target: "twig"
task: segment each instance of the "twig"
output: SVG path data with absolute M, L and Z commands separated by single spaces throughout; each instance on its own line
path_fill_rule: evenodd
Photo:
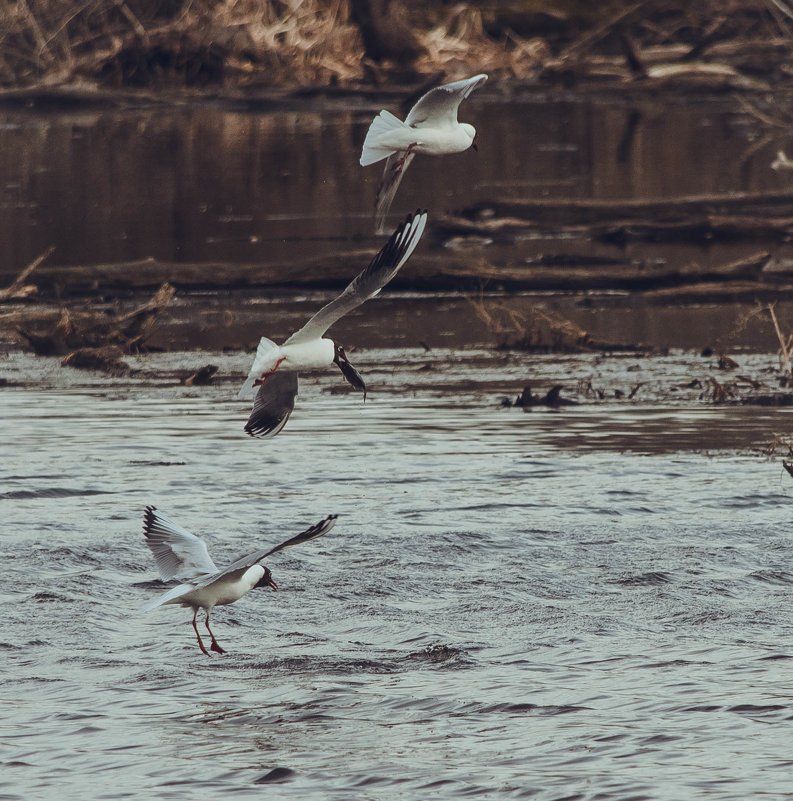
M 792 10 L 780 0 L 770 0 L 771 3 L 781 12 L 790 19 L 793 20 L 793 10 Z
M 26 267 L 22 271 L 12 283 L 7 288 L 0 290 L 0 299 L 6 299 L 14 297 L 22 288 L 25 281 L 34 270 L 47 258 L 55 251 L 54 246 L 51 246 Z
M 791 365 L 790 352 L 789 347 L 790 343 L 790 339 L 785 337 L 782 333 L 774 310 L 775 304 L 768 304 L 767 309 L 772 320 L 778 339 L 780 346 L 783 371 L 789 375 L 793 375 L 793 365 Z
M 574 42 L 561 53 L 560 58 L 563 61 L 579 54 L 600 39 L 606 35 L 618 24 L 627 18 L 636 11 L 646 4 L 647 0 L 638 0 L 638 2 L 621 10 L 614 16 L 592 30 L 582 36 Z
M 134 13 L 133 13 L 124 0 L 115 0 L 116 7 L 118 8 L 133 28 L 138 36 L 147 44 L 149 44 L 149 37 L 146 29 Z

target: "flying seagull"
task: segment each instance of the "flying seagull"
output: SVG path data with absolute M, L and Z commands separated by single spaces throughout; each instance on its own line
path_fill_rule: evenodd
M 176 580 L 181 582 L 160 597 L 142 606 L 144 612 L 165 604 L 178 604 L 194 609 L 192 623 L 201 651 L 209 656 L 196 626 L 196 617 L 199 609 L 205 609 L 205 625 L 211 639 L 210 649 L 220 654 L 225 653 L 218 643 L 209 626 L 210 612 L 214 606 L 234 603 L 253 588 L 268 587 L 278 590 L 269 568 L 260 564 L 266 557 L 284 548 L 311 540 L 326 534 L 334 525 L 337 515 L 331 515 L 303 532 L 269 550 L 260 550 L 238 559 L 224 569 L 219 569 L 210 557 L 204 541 L 175 523 L 167 516 L 152 506 L 146 506 L 144 515 L 143 534 L 156 562 L 162 581 Z
M 403 122 L 387 110 L 382 110 L 369 127 L 363 146 L 360 163 L 363 167 L 387 159 L 382 179 L 378 189 L 375 204 L 376 230 L 382 233 L 384 221 L 405 171 L 416 153 L 436 155 L 465 151 L 473 144 L 476 131 L 472 125 L 456 121 L 459 104 L 488 79 L 486 74 L 480 74 L 473 77 L 439 86 L 424 94 L 412 108 Z
M 238 399 L 250 399 L 253 395 L 254 387 L 258 386 L 252 411 L 244 429 L 249 435 L 262 438 L 274 436 L 281 431 L 293 410 L 298 388 L 298 371 L 302 369 L 314 369 L 336 364 L 346 379 L 353 387 L 366 393 L 365 383 L 348 359 L 343 348 L 332 340 L 324 336 L 332 324 L 352 310 L 377 294 L 393 278 L 415 249 L 425 228 L 428 213 L 418 211 L 413 215 L 409 215 L 371 262 L 346 288 L 340 295 L 317 312 L 302 328 L 292 335 L 280 346 L 265 337 L 261 338 L 249 375 L 238 395 Z

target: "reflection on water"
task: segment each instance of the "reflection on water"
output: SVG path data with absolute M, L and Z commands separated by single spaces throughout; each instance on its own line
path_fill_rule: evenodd
M 153 257 L 164 261 L 261 262 L 311 257 L 340 240 L 361 239 L 373 242 L 371 212 L 381 167 L 360 168 L 358 160 L 366 127 L 379 106 L 351 111 L 248 113 L 199 106 L 178 110 L 169 109 L 48 114 L 0 112 L 0 272 L 11 275 L 53 244 L 58 264 L 91 264 Z M 421 205 L 439 214 L 498 197 L 641 198 L 781 189 L 789 178 L 770 169 L 778 142 L 757 148 L 755 123 L 736 112 L 734 99 L 695 98 L 687 101 L 526 96 L 503 102 L 494 83 L 465 101 L 465 118 L 477 126 L 479 150 L 440 159 L 420 158 L 406 176 L 393 210 L 394 220 Z M 636 261 L 665 259 L 672 263 L 721 263 L 737 258 L 735 248 L 714 247 L 704 252 L 681 246 L 589 245 L 586 253 Z M 549 251 L 552 244 L 541 239 L 523 245 L 527 259 Z
M 499 408 L 497 391 L 438 389 L 463 377 L 491 388 L 491 372 L 477 373 L 465 352 L 444 356 L 455 368 L 418 372 L 386 351 L 361 360 L 374 391 L 365 405 L 352 395 L 331 393 L 332 378 L 306 379 L 295 415 L 281 436 L 262 443 L 241 434 L 248 405 L 232 401 L 231 383 L 199 390 L 180 387 L 167 376 L 176 354 L 136 359 L 147 380 L 108 379 L 72 373 L 72 387 L 42 359 L 41 388 L 4 389 L 0 487 L 4 680 L 0 792 L 5 798 L 254 797 L 337 799 L 645 797 L 652 799 L 782 797 L 789 791 L 787 729 L 791 717 L 790 478 L 747 446 L 788 425 L 789 410 L 749 410 L 698 405 L 610 404 L 532 413 Z M 230 654 L 209 659 L 196 649 L 187 611 L 169 608 L 141 615 L 136 608 L 157 592 L 155 566 L 140 534 L 143 506 L 151 502 L 206 538 L 217 562 L 281 539 L 332 512 L 341 517 L 328 537 L 270 558 L 279 592 L 256 591 L 214 615 L 214 630 Z M 214 354 L 225 372 L 244 372 L 247 356 Z M 560 367 L 539 359 L 542 376 Z M 675 374 L 671 356 L 657 376 Z

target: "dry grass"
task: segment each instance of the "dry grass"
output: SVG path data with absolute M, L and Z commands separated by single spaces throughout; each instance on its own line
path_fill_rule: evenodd
M 758 301 L 755 307 L 740 315 L 735 324 L 724 339 L 717 342 L 716 351 L 723 357 L 727 352 L 729 343 L 735 340 L 744 331 L 751 320 L 766 318 L 770 320 L 779 344 L 778 354 L 780 374 L 785 381 L 789 382 L 793 381 L 793 333 L 784 333 L 777 317 L 775 309 L 776 303 L 762 303 Z
M 159 79 L 177 80 L 203 74 L 204 82 L 219 82 L 233 76 L 235 80 L 258 71 L 263 78 L 269 76 L 274 84 L 296 81 L 325 84 L 362 78 L 361 47 L 357 30 L 351 23 L 346 0 L 333 0 L 327 5 L 317 0 L 224 0 L 185 0 L 181 2 L 152 2 L 128 0 L 21 0 L 0 4 L 0 81 L 7 85 L 62 82 L 82 77 L 104 77 L 113 72 L 106 67 L 117 59 L 121 75 L 114 75 L 119 82 L 152 83 Z
M 495 339 L 497 348 L 508 349 L 550 351 L 560 351 L 565 352 L 591 349 L 591 338 L 589 333 L 574 323 L 557 313 L 531 305 L 522 310 L 517 310 L 506 303 L 486 298 L 481 294 L 475 297 L 467 297 L 476 315 L 487 327 Z
M 540 38 L 524 40 L 512 33 L 507 34 L 502 42 L 496 42 L 486 33 L 481 10 L 466 4 L 458 4 L 449 9 L 441 23 L 418 35 L 426 54 L 419 57 L 416 65 L 419 71 L 430 72 L 441 69 L 451 76 L 461 76 L 470 73 L 472 63 L 478 72 L 496 73 L 521 78 L 527 77 L 544 64 L 550 56 L 548 45 Z
M 0 3 L 0 85 L 15 86 L 72 81 L 83 78 L 126 84 L 147 85 L 155 83 L 296 86 L 346 85 L 365 81 L 378 70 L 369 71 L 360 34 L 351 17 L 350 0 L 8 0 Z M 689 57 L 725 42 L 735 44 L 738 54 L 748 42 L 774 42 L 782 48 L 793 36 L 793 4 L 787 0 L 625 0 L 596 5 L 568 0 L 569 23 L 561 37 L 550 42 L 517 34 L 514 27 L 531 32 L 532 24 L 520 24 L 521 15 L 555 10 L 554 0 L 531 2 L 517 15 L 515 3 L 451 4 L 403 0 L 421 52 L 413 66 L 419 74 L 434 75 L 441 70 L 450 79 L 485 71 L 495 76 L 527 78 L 552 63 L 573 69 L 591 59 L 619 56 L 618 31 L 630 37 L 639 52 L 685 44 Z
M 349 84 L 364 81 L 366 66 L 360 33 L 350 18 L 350 0 L 109 0 L 20 0 L 0 4 L 0 84 L 8 86 L 61 83 L 85 78 L 120 84 L 145 85 L 161 82 L 196 84 L 219 83 L 254 83 L 278 86 Z M 525 77 L 547 54 L 541 40 L 524 42 L 513 36 L 496 43 L 485 32 L 480 12 L 462 4 L 443 10 L 438 23 L 416 33 L 425 52 L 415 66 L 418 72 L 434 73 L 442 69 L 451 79 L 482 70 Z

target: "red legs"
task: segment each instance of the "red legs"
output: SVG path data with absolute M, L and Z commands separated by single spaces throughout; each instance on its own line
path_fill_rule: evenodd
M 402 156 L 395 162 L 392 168 L 392 172 L 396 175 L 402 172 L 405 164 L 412 151 L 416 144 L 411 144 L 404 152 Z
M 258 386 L 264 384 L 269 377 L 275 373 L 278 369 L 281 363 L 284 361 L 286 357 L 280 357 L 276 363 L 273 369 L 263 374 L 261 378 L 254 380 L 254 386 Z
M 197 606 L 194 610 L 194 614 L 193 618 L 192 623 L 198 642 L 200 648 L 203 653 L 209 656 L 210 654 L 206 649 L 202 641 L 196 625 L 196 618 L 198 610 Z M 214 636 L 213 638 L 213 644 L 214 642 Z
M 209 624 L 209 620 L 210 610 L 207 608 L 206 613 L 205 624 L 206 628 L 210 635 L 211 639 L 211 644 L 210 649 L 215 652 L 221 654 L 225 653 L 225 650 L 221 648 L 221 647 L 216 640 L 210 628 Z

